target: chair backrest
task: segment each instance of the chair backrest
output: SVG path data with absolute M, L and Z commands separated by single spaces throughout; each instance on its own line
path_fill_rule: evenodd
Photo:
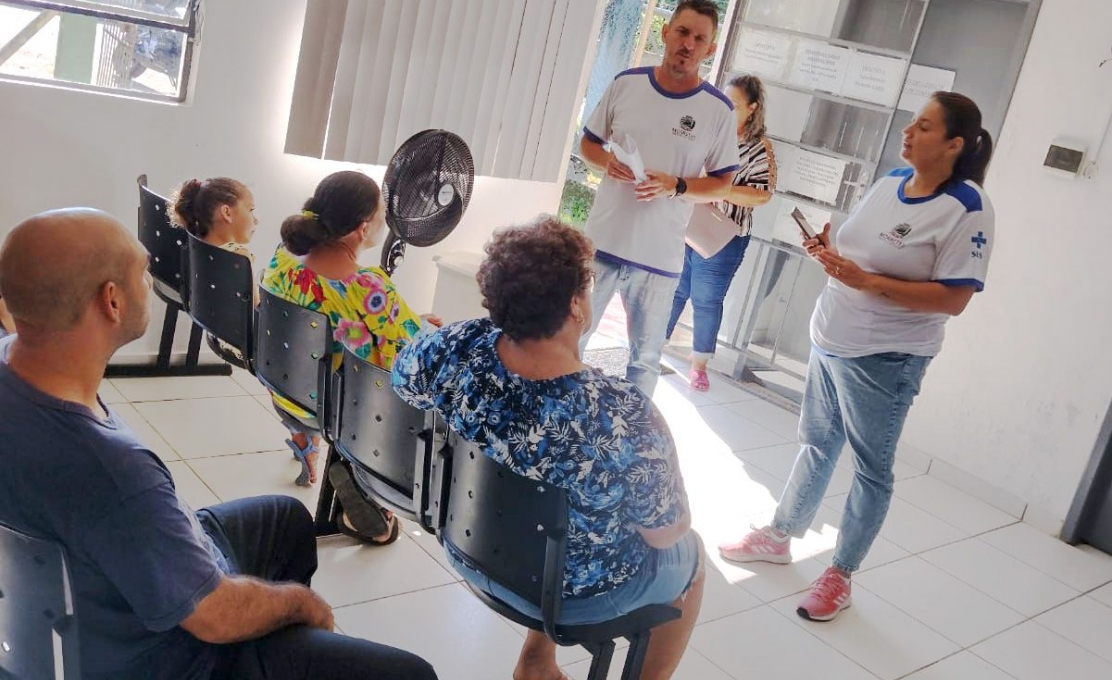
M 256 377 L 272 391 L 319 417 L 324 416 L 331 379 L 332 328 L 327 316 L 284 299 L 261 288 L 256 334 L 255 361 Z
M 338 398 L 333 405 L 334 415 L 330 430 L 335 445 L 341 454 L 393 488 L 413 499 L 419 458 L 425 458 L 431 449 L 431 413 L 427 413 L 404 402 L 392 389 L 390 372 L 363 360 L 348 350 L 344 350 Z
M 146 175 L 139 177 L 138 239 L 150 254 L 150 271 L 156 282 L 175 291 L 184 298 L 183 289 L 184 282 L 182 269 L 183 251 L 187 232 L 171 225 L 168 209 L 168 200 L 146 187 Z
M 477 446 L 452 433 L 448 439 L 452 450 L 450 472 L 451 479 L 444 522 L 439 534 L 442 541 L 453 549 L 465 563 L 544 610 L 560 599 L 562 595 L 567 526 L 567 500 L 565 491 L 544 482 L 527 479 L 489 457 Z
M 254 318 L 253 296 L 254 284 L 250 260 L 242 255 L 208 243 L 189 234 L 188 239 L 189 313 L 196 323 L 223 342 L 236 348 L 248 363 L 253 358 L 254 348 L 253 322 Z
M 64 550 L 59 544 L 22 533 L 0 523 L 0 678 L 14 678 L 18 680 L 45 680 L 49 678 L 76 679 L 80 677 L 78 635 Z

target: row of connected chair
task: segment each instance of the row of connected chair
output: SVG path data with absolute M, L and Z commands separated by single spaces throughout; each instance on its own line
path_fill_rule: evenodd
M 250 371 L 270 390 L 308 411 L 305 424 L 320 430 L 328 448 L 315 521 L 318 536 L 337 534 L 338 504 L 326 470 L 342 459 L 366 472 L 372 498 L 400 516 L 416 522 L 469 565 L 540 608 L 540 619 L 525 616 L 500 600 L 472 589 L 490 608 L 521 625 L 542 632 L 560 645 L 582 645 L 592 653 L 590 680 L 606 678 L 618 637 L 631 640 L 622 678 L 634 680 L 639 677 L 652 628 L 679 617 L 679 611 L 667 605 L 650 606 L 601 625 L 559 626 L 568 529 L 567 492 L 554 486 L 517 475 L 456 434 L 434 412 L 424 412 L 407 405 L 391 390 L 390 373 L 345 350 L 338 371 L 333 371 L 332 330 L 328 317 L 259 289 L 259 306 L 252 304 L 256 286 L 248 259 L 176 230 L 166 234 L 179 248 L 178 258 L 167 248 L 151 263 L 176 280 L 181 309 L 208 335 L 209 346 L 225 361 Z M 76 643 L 74 618 L 81 614 L 60 605 L 71 591 L 64 576 L 64 552 L 58 546 L 0 527 L 0 677 L 29 678 L 54 677 L 55 655 L 46 655 L 55 636 L 63 639 L 68 680 Z M 142 186 L 140 199 L 153 202 L 162 199 Z M 180 268 L 176 273 L 165 263 L 176 260 Z M 24 597 L 4 597 L 14 591 Z

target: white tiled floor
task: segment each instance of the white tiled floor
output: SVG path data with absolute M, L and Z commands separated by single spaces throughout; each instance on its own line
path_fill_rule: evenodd
M 1093 680 L 1112 677 L 1112 558 L 1091 549 L 1069 547 L 926 473 L 921 455 L 898 463 L 896 492 L 887 522 L 855 581 L 854 606 L 830 624 L 802 622 L 794 612 L 798 597 L 831 561 L 840 515 L 853 478 L 852 454 L 847 448 L 810 532 L 793 546 L 793 565 L 731 565 L 711 553 L 703 608 L 687 654 L 674 677 L 680 680 L 821 679 L 842 680 Z M 409 523 L 403 538 L 393 546 L 373 549 L 338 536 L 320 541 L 320 568 L 313 584 L 336 609 L 337 626 L 346 633 L 413 650 L 433 662 L 443 680 L 509 678 L 522 640 L 520 629 L 489 611 L 462 586 L 446 565 L 437 541 Z M 283 444 L 286 434 L 274 416 L 264 390 L 245 372 L 227 378 L 105 381 L 101 394 L 167 464 L 183 497 L 195 507 L 257 494 L 284 493 L 314 507 L 316 491 L 293 486 L 299 467 Z M 767 524 L 796 455 L 796 416 L 718 379 L 708 394 L 689 391 L 682 371 L 662 379 L 655 401 L 668 419 L 678 446 L 697 527 L 708 546 L 738 537 L 750 524 Z M 575 680 L 585 679 L 590 663 L 583 649 L 565 649 L 557 659 Z M 609 678 L 619 678 L 626 652 L 616 651 Z

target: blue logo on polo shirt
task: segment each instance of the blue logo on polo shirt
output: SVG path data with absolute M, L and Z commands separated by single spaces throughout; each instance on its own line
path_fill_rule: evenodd
M 971 238 L 971 242 L 976 245 L 977 250 L 971 251 L 971 256 L 977 259 L 984 259 L 984 254 L 981 250 L 983 246 L 987 245 L 987 240 L 984 236 L 984 231 L 979 231 L 977 235 Z

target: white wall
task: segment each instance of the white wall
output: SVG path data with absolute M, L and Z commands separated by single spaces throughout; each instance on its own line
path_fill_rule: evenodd
M 0 236 L 26 216 L 51 208 L 86 204 L 107 210 L 133 226 L 137 200 L 135 177 L 146 172 L 153 189 L 165 192 L 187 178 L 227 175 L 248 183 L 255 195 L 260 223 L 252 248 L 264 263 L 279 240 L 278 228 L 283 218 L 299 209 L 320 178 L 335 170 L 352 166 L 282 154 L 306 0 L 239 0 L 204 3 L 205 18 L 194 73 L 196 82 L 187 105 L 171 105 L 50 88 L 0 82 Z M 494 228 L 557 210 L 561 184 L 479 178 L 463 223 L 447 240 L 433 249 L 413 250 L 395 278 L 403 295 L 417 311 L 430 309 L 436 270 L 430 259 L 437 251 L 478 250 Z M 156 350 L 161 313 L 160 307 L 147 337 L 124 349 L 123 353 L 147 353 Z M 380 182 L 385 169 L 362 167 Z M 179 325 L 178 344 L 184 350 L 185 325 Z M 377 251 L 363 258 L 377 264 Z
M 1060 180 L 1049 176 L 1040 165 L 1054 136 L 1069 135 L 1087 141 L 1094 152 L 1112 113 L 1112 63 L 1099 70 L 1097 65 L 1112 54 L 1112 4 L 1106 0 L 1044 0 L 986 185 L 996 211 L 996 241 L 986 291 L 976 296 L 964 315 L 950 322 L 945 347 L 928 371 L 923 390 L 911 413 L 904 439 L 922 450 L 1028 502 L 1028 520 L 1051 532 L 1061 528 L 1112 397 L 1112 269 L 1107 255 L 1112 213 L 1112 140 L 1098 157 L 1102 169 L 1097 179 Z

